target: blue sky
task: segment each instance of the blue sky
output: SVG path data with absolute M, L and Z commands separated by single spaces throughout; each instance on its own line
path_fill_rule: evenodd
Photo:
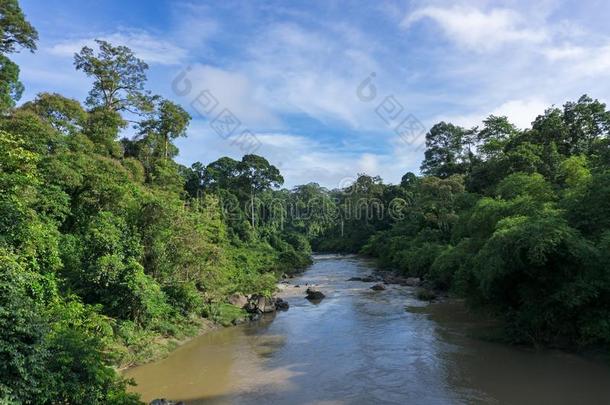
M 221 156 L 240 158 L 247 148 L 235 138 L 245 129 L 255 136 L 259 146 L 256 151 L 281 169 L 288 186 L 314 181 L 331 188 L 343 185 L 360 172 L 381 176 L 387 182 L 397 182 L 406 171 L 418 171 L 423 156 L 421 131 L 444 119 L 468 127 L 478 125 L 488 114 L 505 115 L 522 128 L 552 104 L 560 105 L 585 93 L 606 102 L 610 95 L 610 3 L 605 1 L 373 1 L 233 1 L 21 0 L 21 6 L 41 35 L 37 54 L 20 53 L 13 57 L 20 64 L 26 91 L 23 102 L 43 91 L 54 91 L 84 101 L 91 82 L 72 66 L 73 53 L 97 37 L 130 47 L 150 65 L 148 88 L 183 105 L 194 116 L 187 139 L 179 139 L 180 163 L 210 162 Z M 235 136 L 226 139 L 211 128 L 210 121 L 225 107 L 241 122 Z M 219 104 L 209 115 L 192 106 L 193 99 L 204 90 L 210 93 Z M 188 95 L 177 95 L 171 84 L 182 71 L 193 86 Z M 359 88 L 370 75 L 375 97 L 363 98 Z M 395 128 L 403 121 L 413 124 L 401 135 Z

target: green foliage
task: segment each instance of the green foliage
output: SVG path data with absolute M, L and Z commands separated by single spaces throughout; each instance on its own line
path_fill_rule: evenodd
M 31 24 L 26 20 L 17 0 L 3 0 L 0 4 L 0 53 L 4 54 L 8 53 L 12 53 L 16 51 L 18 47 L 23 47 L 33 52 L 36 48 L 36 42 L 38 38 L 37 32 Z
M 23 85 L 19 80 L 19 67 L 9 59 L 3 55 L 0 54 L 0 112 L 6 111 L 14 106 L 16 101 L 20 99 L 24 89 Z
M 98 153 L 116 158 L 121 157 L 122 153 L 121 149 L 115 141 L 121 129 L 125 127 L 126 123 L 118 112 L 113 110 L 101 107 L 97 107 L 89 111 L 84 127 L 83 133 L 92 141 L 96 152 Z
M 18 261 L 18 256 L 3 250 L 0 254 L 0 326 L 4 332 L 0 336 L 0 374 L 2 378 L 0 385 L 0 397 L 11 398 L 21 403 L 49 404 L 60 403 L 80 403 L 103 404 L 108 403 L 133 404 L 139 403 L 137 397 L 124 393 L 126 382 L 118 377 L 105 359 L 103 339 L 111 330 L 104 320 L 78 302 L 64 301 L 60 298 L 53 279 L 28 271 Z
M 300 254 L 293 250 L 288 250 L 286 251 L 280 252 L 278 259 L 279 261 L 278 270 L 283 272 L 287 272 L 289 273 L 295 270 L 303 269 L 305 267 L 311 264 L 312 262 L 309 256 L 307 255 Z
M 466 162 L 468 157 L 465 149 L 466 143 L 465 141 L 468 136 L 467 132 L 462 128 L 449 123 L 442 122 L 433 126 L 426 136 L 426 146 L 425 157 L 422 163 L 421 168 L 422 173 L 429 175 L 440 177 L 447 177 L 451 175 L 465 172 L 466 168 Z
M 161 142 L 155 143 L 163 149 L 152 152 L 158 157 L 162 157 L 166 159 L 169 157 L 174 157 L 177 153 L 177 149 L 172 147 L 170 152 L 170 141 L 180 137 L 186 137 L 186 130 L 191 118 L 189 114 L 181 107 L 168 100 L 157 101 L 154 109 L 149 118 L 139 124 L 141 136 L 156 137 L 160 138 Z
M 178 282 L 164 286 L 163 287 L 163 291 L 165 295 L 167 302 L 174 311 L 181 315 L 186 316 L 193 314 L 201 314 L 203 309 L 203 302 L 201 294 L 194 282 Z
M 26 272 L 18 262 L 18 256 L 2 249 L 0 259 L 0 327 L 3 331 L 0 335 L 0 373 L 2 377 L 0 384 L 0 395 L 32 400 L 44 392 L 44 380 L 45 368 L 49 355 L 44 346 L 45 336 L 48 332 L 48 327 L 42 314 L 43 302 L 44 297 L 33 293 L 42 289 L 40 277 L 30 272 Z
M 204 310 L 204 314 L 210 319 L 217 323 L 221 324 L 223 326 L 229 326 L 244 320 L 248 316 L 245 310 L 236 307 L 230 304 L 224 303 L 213 303 L 205 306 Z
M 554 194 L 551 186 L 541 174 L 537 173 L 530 174 L 522 173 L 515 173 L 508 176 L 501 181 L 496 188 L 496 192 L 499 197 L 506 200 L 510 200 L 522 196 L 526 196 L 530 197 L 536 201 L 545 202 L 554 200 Z
M 25 103 L 20 109 L 24 111 L 31 111 L 43 120 L 51 125 L 55 130 L 60 132 L 65 135 L 73 135 L 82 130 L 87 119 L 88 115 L 77 100 L 67 98 L 55 93 L 42 93 L 37 96 L 35 100 Z

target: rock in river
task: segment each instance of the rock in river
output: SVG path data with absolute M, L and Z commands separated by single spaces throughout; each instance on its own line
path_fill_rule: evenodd
M 258 304 L 259 309 L 264 313 L 268 313 L 273 312 L 276 310 L 275 302 L 275 298 L 263 297 L 259 297 Z
M 387 288 L 382 284 L 376 284 L 372 286 L 371 289 L 377 291 L 385 290 Z
M 307 288 L 306 293 L 307 294 L 306 298 L 310 300 L 320 300 L 326 297 L 325 296 L 321 291 L 320 291 L 312 287 L 308 287 L 310 288 Z
M 287 302 L 281 298 L 276 298 L 275 302 L 275 306 L 277 310 L 281 310 L 284 311 L 289 309 L 289 305 L 288 302 Z
M 267 313 L 274 312 L 276 308 L 275 305 L 275 299 L 267 297 L 260 295 L 254 295 L 250 297 L 250 298 L 245 308 L 248 312 L 253 313 Z

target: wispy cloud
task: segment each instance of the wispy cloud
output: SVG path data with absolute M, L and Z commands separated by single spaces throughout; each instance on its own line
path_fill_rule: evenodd
M 295 24 L 278 23 L 272 25 L 251 41 L 247 48 L 247 59 L 243 62 L 242 69 L 249 72 L 260 85 L 265 99 L 273 109 L 286 113 L 303 113 L 321 121 L 338 121 L 353 127 L 362 126 L 362 108 L 355 96 L 355 89 L 364 76 L 379 67 L 373 56 L 367 52 L 365 42 L 361 43 L 362 48 L 348 41 L 349 35 L 342 35 L 341 28 L 337 27 L 335 32 L 321 31 L 313 32 Z
M 211 6 L 198 3 L 176 3 L 171 11 L 174 22 L 174 26 L 170 35 L 183 46 L 189 49 L 194 49 L 206 46 L 208 40 L 212 38 L 219 33 L 221 28 L 219 22 L 210 16 L 212 13 Z
M 334 26 L 331 31 L 325 30 L 312 31 L 297 24 L 273 23 L 253 35 L 244 42 L 241 55 L 228 66 L 216 66 L 209 64 L 195 64 L 188 75 L 199 90 L 208 89 L 242 120 L 259 129 L 281 129 L 281 115 L 303 115 L 328 125 L 339 125 L 353 129 L 374 128 L 378 123 L 375 119 L 372 108 L 363 104 L 356 96 L 356 90 L 361 80 L 372 71 L 382 71 L 364 34 L 347 25 Z
M 207 89 L 218 101 L 221 108 L 225 108 L 231 111 L 245 126 L 256 127 L 274 128 L 280 126 L 280 120 L 274 112 L 269 108 L 261 92 L 260 84 L 251 80 L 248 75 L 240 71 L 224 69 L 202 64 L 195 64 L 189 67 L 188 78 L 193 84 L 193 89 L 189 96 L 191 98 L 186 102 L 191 102 L 194 97 Z
M 454 6 L 446 8 L 438 7 L 426 7 L 418 9 L 406 16 L 401 23 L 402 28 L 408 29 L 414 24 L 424 19 L 431 19 L 440 27 L 446 37 L 460 46 L 476 51 L 485 51 L 494 50 L 505 44 L 512 43 L 540 43 L 548 40 L 548 34 L 543 27 L 531 27 L 527 25 L 528 20 L 516 11 L 511 9 L 497 8 L 486 11 L 472 7 L 464 6 Z
M 95 35 L 88 38 L 82 38 L 71 40 L 62 41 L 50 47 L 48 51 L 51 55 L 71 57 L 84 46 L 95 46 L 94 39 L 101 39 L 110 42 L 114 45 L 121 45 L 126 46 L 133 50 L 136 55 L 150 64 L 171 65 L 177 65 L 183 63 L 187 55 L 187 50 L 161 38 L 144 31 L 136 30 L 130 30 L 113 33 Z

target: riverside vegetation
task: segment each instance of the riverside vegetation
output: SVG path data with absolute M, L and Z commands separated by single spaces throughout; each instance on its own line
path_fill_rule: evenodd
M 517 129 L 507 118 L 490 116 L 480 128 L 465 129 L 442 121 L 427 133 L 421 177 L 407 172 L 399 185 L 384 184 L 380 178 L 362 174 L 346 189 L 328 190 L 312 182 L 286 191 L 280 171 L 259 155 L 246 155 L 239 161 L 225 157 L 206 165 L 197 162 L 189 168 L 176 163 L 175 139 L 184 136 L 191 117 L 181 106 L 145 90 L 147 65 L 127 48 L 97 40 L 97 50 L 86 47 L 75 55 L 75 68 L 92 79 L 92 88 L 85 103 L 46 92 L 16 108 L 23 88 L 18 79 L 19 69 L 7 56 L 20 49 L 36 50 L 37 31 L 27 22 L 16 0 L 3 0 L 0 9 L 0 403 L 47 404 L 139 404 L 115 369 L 146 360 L 174 341 L 196 332 L 205 317 L 224 324 L 245 314 L 225 302 L 234 293 L 272 296 L 278 276 L 309 265 L 312 245 L 318 251 L 358 252 L 378 257 L 381 265 L 408 276 L 422 278 L 429 287 L 464 297 L 473 307 L 485 309 L 503 321 L 505 336 L 513 342 L 576 349 L 610 344 L 610 114 L 603 103 L 586 96 L 540 115 L 527 130 Z M 134 136 L 120 139 L 128 125 Z

